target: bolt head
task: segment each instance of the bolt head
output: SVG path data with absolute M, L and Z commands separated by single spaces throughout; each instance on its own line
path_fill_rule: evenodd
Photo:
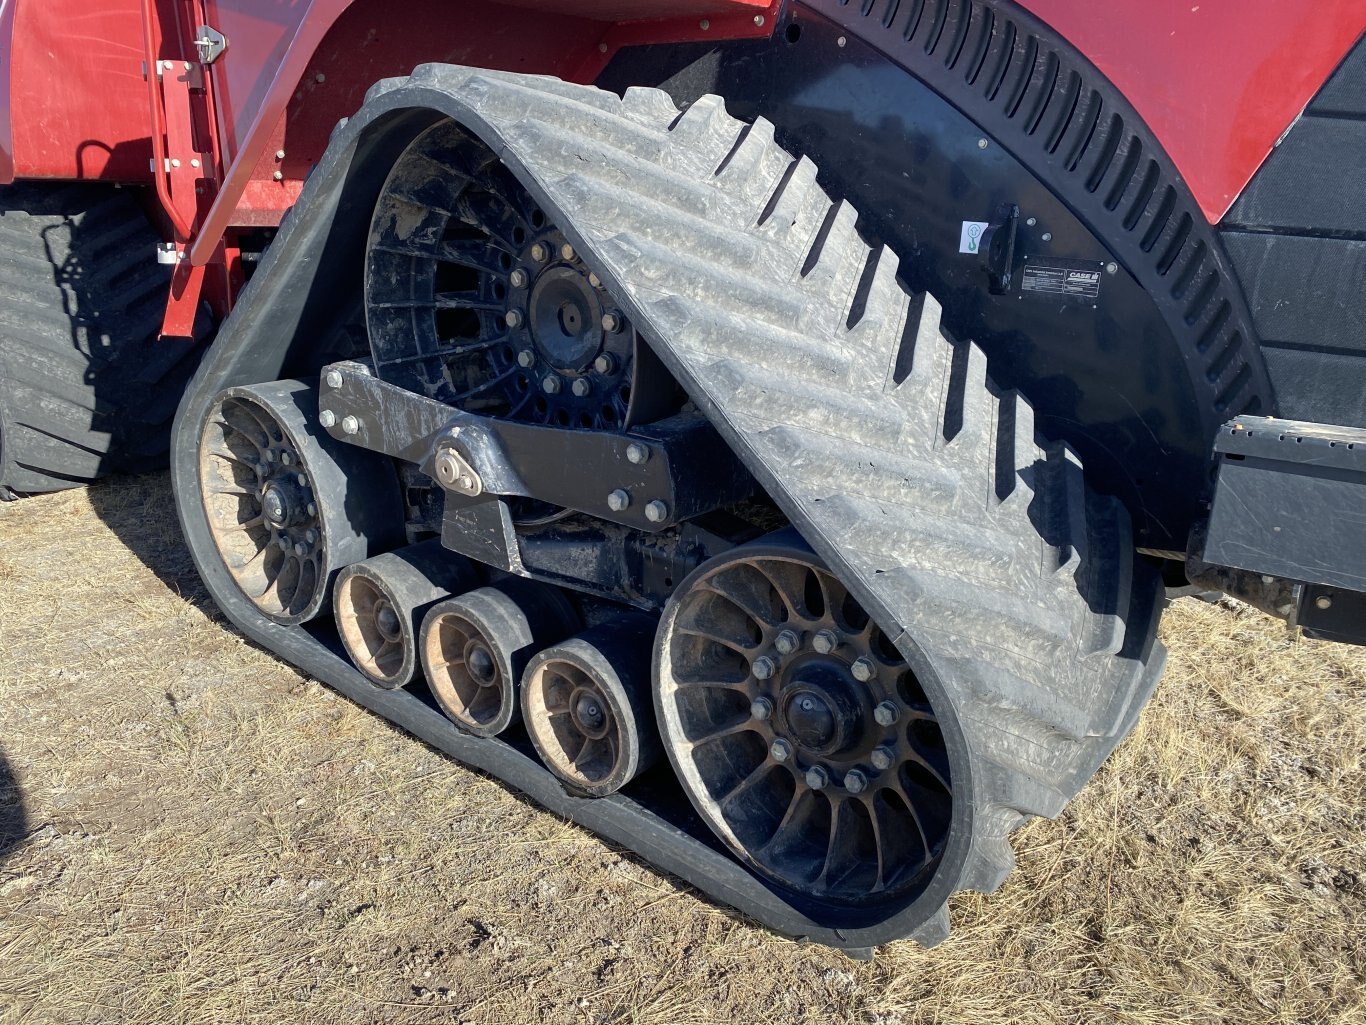
M 280 460 L 283 465 L 288 466 L 293 464 L 294 460 L 293 454 L 287 451 L 281 453 Z
M 333 389 L 337 389 L 341 387 L 343 382 L 342 374 L 336 370 L 329 370 L 326 374 L 324 379 L 326 386 Z
M 504 318 L 507 327 L 513 329 L 520 327 L 523 322 L 523 318 L 521 312 L 515 309 L 510 309 L 505 313 Z
M 329 409 L 322 409 L 319 415 L 319 421 L 324 428 L 330 428 L 334 426 L 337 418 L 334 412 Z
M 590 286 L 596 289 L 601 287 L 602 285 L 601 279 L 594 273 L 590 273 L 588 278 Z
M 642 465 L 647 462 L 650 457 L 650 450 L 648 446 L 642 443 L 637 442 L 633 442 L 628 445 L 626 453 L 628 461 L 635 465 Z
M 1111 262 L 1106 265 L 1106 272 L 1112 275 L 1117 273 L 1119 269 L 1117 263 Z
M 524 349 L 519 352 L 517 356 L 518 365 L 524 368 L 529 368 L 533 366 L 535 362 L 535 353 L 529 349 Z
M 822 766 L 816 765 L 808 769 L 805 775 L 805 780 L 808 786 L 814 790 L 820 790 L 827 786 L 829 782 L 829 774 Z
M 899 718 L 899 710 L 895 704 L 890 701 L 882 701 L 874 710 L 874 719 L 881 726 L 893 726 Z
M 780 762 L 784 762 L 792 755 L 792 748 L 789 742 L 781 738 L 777 738 L 772 743 L 770 747 L 770 753 L 774 760 Z
M 870 660 L 865 657 L 860 657 L 851 665 L 851 672 L 855 679 L 861 682 L 867 682 L 874 678 L 875 672 L 875 668 Z
M 319 536 L 317 531 L 310 528 L 305 532 L 305 540 L 309 545 L 316 544 Z
M 772 678 L 777 668 L 773 660 L 767 656 L 761 656 L 752 663 L 752 672 L 755 678 L 761 680 L 766 680 Z
M 585 378 L 576 378 L 572 384 L 572 392 L 577 397 L 584 397 L 588 396 L 591 390 L 590 382 Z
M 624 511 L 629 507 L 631 500 L 630 493 L 623 489 L 615 489 L 607 497 L 607 503 L 608 507 L 611 511 L 618 512 Z
M 278 170 L 273 173 L 272 178 L 276 181 L 282 181 L 284 177 L 283 173 Z
M 838 645 L 839 641 L 837 636 L 833 631 L 827 630 L 822 630 L 815 635 L 812 642 L 814 648 L 818 653 L 827 654 L 833 652 Z
M 989 141 L 985 138 L 979 138 L 978 143 L 978 147 L 983 150 L 987 149 L 989 145 Z
M 520 268 L 511 271 L 510 282 L 513 287 L 520 288 L 525 287 L 529 280 L 526 271 Z
M 867 778 L 863 772 L 857 769 L 852 769 L 844 776 L 844 786 L 847 791 L 852 794 L 858 794 L 863 792 L 867 788 L 868 782 Z
M 316 504 L 317 503 L 309 502 L 306 508 L 307 515 L 311 517 L 316 517 L 318 514 L 318 508 Z
M 305 556 L 308 550 L 306 544 L 299 542 L 294 545 L 294 551 L 295 555 L 301 558 Z
M 891 767 L 894 761 L 894 753 L 892 749 L 886 746 L 880 746 L 871 752 L 870 757 L 870 761 L 874 768 L 880 771 L 884 771 Z
M 560 379 L 557 375 L 551 374 L 545 377 L 542 382 L 542 388 L 548 394 L 558 394 L 561 389 L 561 383 Z
M 275 156 L 277 160 L 282 160 L 285 158 L 286 154 L 284 150 L 276 150 Z
M 752 718 L 759 721 L 765 721 L 769 719 L 773 711 L 773 703 L 767 698 L 761 697 L 755 699 L 751 704 L 750 709 Z
M 574 260 L 576 254 L 572 245 L 565 243 L 560 250 L 560 258 L 565 261 L 570 261 Z
M 778 652 L 784 655 L 789 655 L 796 651 L 800 644 L 800 640 L 797 634 L 788 628 L 779 633 L 775 640 L 775 647 Z
M 542 243 L 536 243 L 531 247 L 530 254 L 533 261 L 539 263 L 543 263 L 548 259 L 549 253 L 548 247 Z
M 663 523 L 668 517 L 669 510 L 667 506 L 663 501 L 656 499 L 648 503 L 645 509 L 646 519 L 653 523 Z
M 604 332 L 611 333 L 615 333 L 619 327 L 619 322 L 617 316 L 611 313 L 604 313 L 601 319 L 601 326 Z
M 359 427 L 359 421 L 354 415 L 348 415 L 342 421 L 342 429 L 345 434 L 352 435 L 358 433 Z
M 615 372 L 616 366 L 616 359 L 610 354 L 601 354 L 594 361 L 593 367 L 596 372 L 602 375 L 609 375 Z
M 290 550 L 292 542 L 288 535 L 281 533 L 276 540 L 277 547 L 283 552 L 287 552 Z
M 1317 598 L 1315 602 L 1316 607 L 1321 610 L 1328 610 L 1332 608 L 1333 604 L 1333 600 L 1330 596 L 1322 595 Z

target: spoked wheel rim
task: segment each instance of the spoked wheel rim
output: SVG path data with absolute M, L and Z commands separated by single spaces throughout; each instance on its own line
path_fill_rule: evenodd
M 401 679 L 408 664 L 409 655 L 404 633 L 403 613 L 397 608 L 391 596 L 375 581 L 356 570 L 347 570 L 338 578 L 336 602 L 338 624 L 348 651 L 359 668 L 377 682 L 387 683 Z
M 945 736 L 925 691 L 902 655 L 843 586 L 809 551 L 797 546 L 743 546 L 701 567 L 679 588 L 664 614 L 657 644 L 659 722 L 665 745 L 693 804 L 725 843 L 758 871 L 780 885 L 835 905 L 855 907 L 914 898 L 926 889 L 945 851 L 954 808 Z
M 677 405 L 677 388 L 596 275 L 495 155 L 449 121 L 422 133 L 396 163 L 379 198 L 373 220 L 365 286 L 367 319 L 378 377 L 473 412 L 564 427 L 614 431 L 667 416 Z
M 515 706 L 512 687 L 489 640 L 482 629 L 461 612 L 437 607 L 423 629 L 424 665 L 428 680 L 443 709 L 460 725 L 481 736 L 493 736 L 507 726 Z
M 287 415 L 243 389 L 226 392 L 212 407 L 201 434 L 199 466 L 202 501 L 217 552 L 237 587 L 260 611 L 277 622 L 292 626 L 315 616 L 327 598 L 329 537 L 319 508 L 305 440 L 285 420 Z
M 523 681 L 524 719 L 535 746 L 548 766 L 569 785 L 590 794 L 613 791 L 634 768 L 627 765 L 627 740 L 623 731 L 624 712 L 618 697 L 610 693 L 594 674 L 568 657 L 541 657 L 531 664 Z

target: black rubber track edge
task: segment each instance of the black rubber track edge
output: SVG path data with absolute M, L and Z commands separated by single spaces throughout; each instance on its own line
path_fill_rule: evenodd
M 506 780 L 546 806 L 620 842 L 778 931 L 848 948 L 865 948 L 910 934 L 933 943 L 947 933 L 946 899 L 955 888 L 994 889 L 1014 863 L 1005 836 L 1027 814 L 1056 814 L 1128 730 L 1161 671 L 1154 635 L 1160 600 L 1155 573 L 1134 561 L 1127 518 L 1117 503 L 1087 493 L 1075 455 L 1061 446 L 1037 448 L 1028 403 L 990 388 L 981 352 L 938 331 L 936 303 L 901 292 L 890 252 L 870 252 L 853 231 L 853 210 L 834 206 L 814 184 L 814 167 L 777 149 L 765 122 L 746 129 L 710 97 L 681 115 L 661 92 L 632 89 L 625 99 L 556 81 L 426 65 L 410 79 L 381 82 L 332 145 L 181 407 L 173 465 L 180 516 L 204 579 L 231 619 L 255 640 L 439 747 Z M 462 736 L 413 696 L 377 691 L 312 635 L 271 625 L 246 606 L 210 553 L 196 489 L 194 451 L 206 405 L 221 388 L 278 373 L 290 333 L 302 333 L 314 271 L 298 259 L 335 233 L 377 187 L 351 164 L 357 151 L 373 152 L 406 121 L 432 122 L 424 108 L 454 117 L 498 151 L 652 337 L 666 340 L 661 354 L 813 545 L 897 643 L 930 692 L 955 755 L 956 813 L 943 868 L 917 902 L 884 921 L 842 929 L 805 913 L 729 859 L 621 797 L 586 803 L 566 796 L 546 771 L 502 744 Z M 845 535 L 853 524 L 889 518 L 887 538 L 860 542 Z M 766 404 L 786 413 L 758 426 L 744 422 L 746 411 Z M 780 377 L 806 397 L 799 409 L 769 386 Z M 707 348 L 730 343 L 738 348 L 721 358 Z M 900 529 L 929 520 L 932 532 Z M 651 296 L 651 270 L 665 273 Z M 890 480 L 882 456 L 902 475 Z

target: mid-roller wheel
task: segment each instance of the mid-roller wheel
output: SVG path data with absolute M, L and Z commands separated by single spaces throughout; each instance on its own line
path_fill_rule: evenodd
M 929 699 L 901 654 L 843 585 L 795 536 L 741 546 L 705 564 L 682 584 L 664 612 L 657 643 L 659 725 L 668 752 L 697 810 L 738 855 L 776 883 L 824 901 L 851 906 L 910 896 L 925 885 L 944 850 L 951 819 L 952 791 L 945 741 Z

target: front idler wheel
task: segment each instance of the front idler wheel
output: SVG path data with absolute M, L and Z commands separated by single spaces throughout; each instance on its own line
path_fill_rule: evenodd
M 659 745 L 650 702 L 650 644 L 654 631 L 653 619 L 630 612 L 539 653 L 529 664 L 522 682 L 522 715 L 532 742 L 547 767 L 573 792 L 597 798 L 615 793 L 650 766 L 658 757 Z
M 563 640 L 580 627 L 577 614 L 558 589 L 531 581 L 511 580 L 493 586 L 481 588 L 437 604 L 427 614 L 421 628 L 421 657 L 427 681 L 442 710 L 460 727 L 475 736 L 495 737 L 520 718 L 518 687 L 529 660 L 540 648 Z
M 234 583 L 259 611 L 280 625 L 296 625 L 311 620 L 326 606 L 335 572 L 386 546 L 402 519 L 396 475 L 390 462 L 367 451 L 335 441 L 317 423 L 317 387 L 301 381 L 287 380 L 228 389 L 215 399 L 201 427 L 198 454 L 200 495 L 217 552 Z
M 666 749 L 695 807 L 722 840 L 756 870 L 782 886 L 836 905 L 859 907 L 879 901 L 910 899 L 926 886 L 944 850 L 951 821 L 952 791 L 945 740 L 926 693 L 898 650 L 848 591 L 802 543 L 775 541 L 742 546 L 704 564 L 676 591 L 662 618 L 656 647 L 659 726 Z

